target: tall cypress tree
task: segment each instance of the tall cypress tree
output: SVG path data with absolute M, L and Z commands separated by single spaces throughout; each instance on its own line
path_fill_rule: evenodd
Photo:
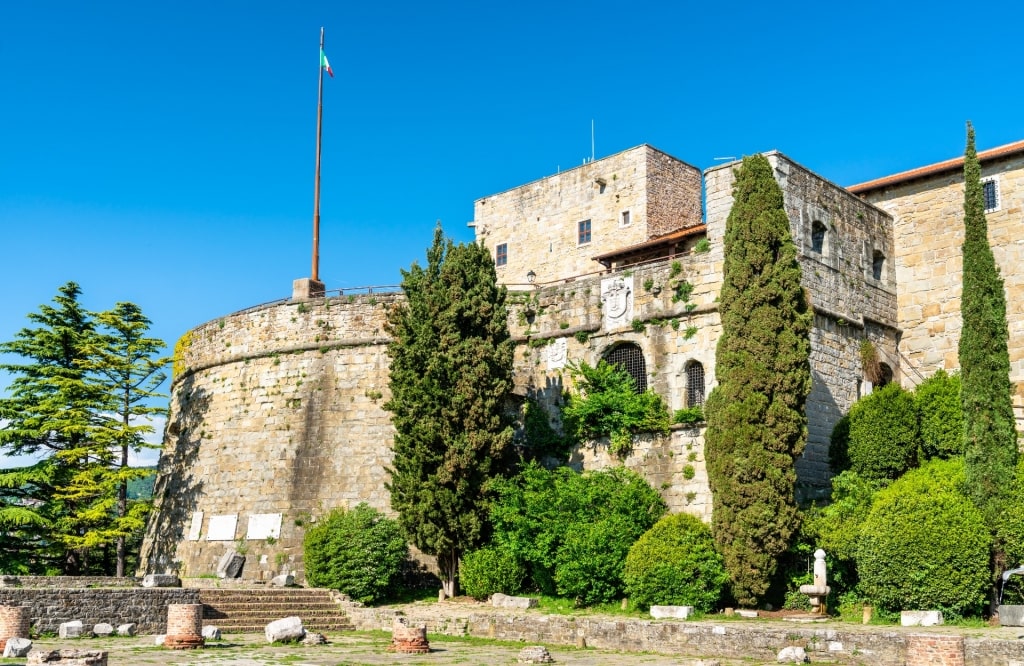
M 717 385 L 707 400 L 705 448 L 713 506 L 712 528 L 716 542 L 725 556 L 733 594 L 742 605 L 755 605 L 767 590 L 779 556 L 785 552 L 800 521 L 795 499 L 795 459 L 802 453 L 806 438 L 805 402 L 810 389 L 809 335 L 813 314 L 801 285 L 801 274 L 780 188 L 764 155 L 745 157 L 737 173 L 733 191 L 734 201 L 726 226 L 724 278 L 719 300 L 722 329 L 716 352 Z
M 391 398 L 386 404 L 396 429 L 390 482 L 391 504 L 411 542 L 424 553 L 436 555 L 447 595 L 455 594 L 455 576 L 461 554 L 481 544 L 487 535 L 487 481 L 508 471 L 512 453 L 512 429 L 502 405 L 512 388 L 513 346 L 507 325 L 506 290 L 497 284 L 493 260 L 481 244 L 454 245 L 438 225 L 425 269 L 414 263 L 403 275 L 402 287 L 407 301 L 391 310 L 388 317 Z
M 966 463 L 966 487 L 973 501 L 982 511 L 990 528 L 995 529 L 1002 504 L 1012 485 L 1018 453 L 1014 414 L 1012 406 L 1005 293 L 1002 280 L 988 241 L 983 186 L 981 182 L 973 126 L 968 122 L 964 165 L 965 197 L 964 201 L 963 286 L 961 305 L 962 323 L 959 352 Z

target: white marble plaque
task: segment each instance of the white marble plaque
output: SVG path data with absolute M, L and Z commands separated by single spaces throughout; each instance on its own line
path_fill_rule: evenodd
M 225 515 L 214 515 L 210 517 L 207 538 L 208 541 L 234 541 L 237 522 L 237 514 L 229 514 Z
M 192 515 L 190 527 L 187 539 L 191 541 L 196 541 L 200 539 L 204 515 L 204 512 L 200 511 L 195 511 Z
M 603 325 L 606 330 L 614 329 L 630 325 L 633 319 L 633 276 L 624 277 L 619 276 L 602 280 L 601 285 L 601 294 L 603 317 Z
M 547 353 L 547 366 L 548 370 L 555 370 L 563 368 L 566 364 L 567 358 L 567 338 L 559 338 L 546 347 Z
M 248 521 L 248 525 L 246 539 L 256 539 L 279 538 L 282 518 L 282 514 L 278 513 L 271 514 L 250 514 Z

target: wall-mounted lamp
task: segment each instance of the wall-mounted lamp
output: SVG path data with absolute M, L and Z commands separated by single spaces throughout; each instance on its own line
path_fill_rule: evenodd
M 536 277 L 536 273 L 531 269 L 527 274 L 526 276 L 528 281 L 528 283 L 533 284 L 535 281 Z

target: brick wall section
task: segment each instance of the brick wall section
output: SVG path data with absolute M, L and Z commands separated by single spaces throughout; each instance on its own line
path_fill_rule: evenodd
M 507 265 L 498 267 L 498 280 L 504 284 L 526 284 L 528 272 L 534 271 L 538 283 L 546 283 L 601 270 L 594 256 L 646 241 L 652 236 L 700 223 L 700 171 L 645 144 L 476 201 L 474 205 L 474 221 L 477 240 L 483 242 L 493 256 L 497 245 L 507 244 Z M 584 220 L 591 221 L 591 242 L 580 245 L 577 225 Z M 623 211 L 630 213 L 629 226 L 621 225 Z M 656 168 L 654 173 L 647 173 L 650 166 Z
M 904 384 L 914 385 L 939 369 L 954 370 L 959 367 L 957 351 L 961 328 L 960 299 L 962 290 L 963 196 L 962 169 L 865 193 L 864 198 L 890 213 L 894 219 L 895 253 L 895 275 L 898 285 L 898 325 L 904 330 L 901 347 L 915 373 L 903 373 Z M 996 262 L 1000 266 L 1007 296 L 1011 379 L 1016 386 L 1015 402 L 1019 418 L 1024 400 L 1024 270 L 1024 244 L 1019 243 L 1021 214 L 1024 209 L 1024 156 L 987 161 L 982 168 L 982 178 L 994 177 L 998 179 L 1001 203 L 999 211 L 986 214 L 990 242 Z
M 143 578 L 129 577 L 73 576 L 29 576 L 19 575 L 12 577 L 16 580 L 15 587 L 28 588 L 57 588 L 98 587 L 128 588 L 139 587 Z
M 202 632 L 203 604 L 171 604 L 167 608 L 166 634 L 170 636 L 201 636 Z
M 179 588 L 125 589 L 102 588 L 54 589 L 0 588 L 0 606 L 21 606 L 28 609 L 34 632 L 57 632 L 61 623 L 80 619 L 86 626 L 106 622 L 114 626 L 127 623 L 137 623 L 139 632 L 152 634 L 163 633 L 166 625 L 166 608 L 168 604 L 199 604 L 199 590 Z
M 0 605 L 0 651 L 5 646 L 8 639 L 13 638 L 29 638 L 31 621 L 28 609 L 19 606 L 9 605 Z
M 963 636 L 952 636 L 929 634 L 914 634 L 906 637 L 906 666 L 965 666 L 964 641 Z

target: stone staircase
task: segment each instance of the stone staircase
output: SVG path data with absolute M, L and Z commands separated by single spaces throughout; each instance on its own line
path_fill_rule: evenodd
M 224 633 L 262 633 L 269 622 L 290 616 L 299 616 L 306 629 L 323 633 L 353 630 L 352 625 L 342 607 L 332 599 L 330 590 L 301 588 L 261 589 L 215 589 L 200 589 L 199 596 L 203 607 L 203 624 L 216 626 Z

